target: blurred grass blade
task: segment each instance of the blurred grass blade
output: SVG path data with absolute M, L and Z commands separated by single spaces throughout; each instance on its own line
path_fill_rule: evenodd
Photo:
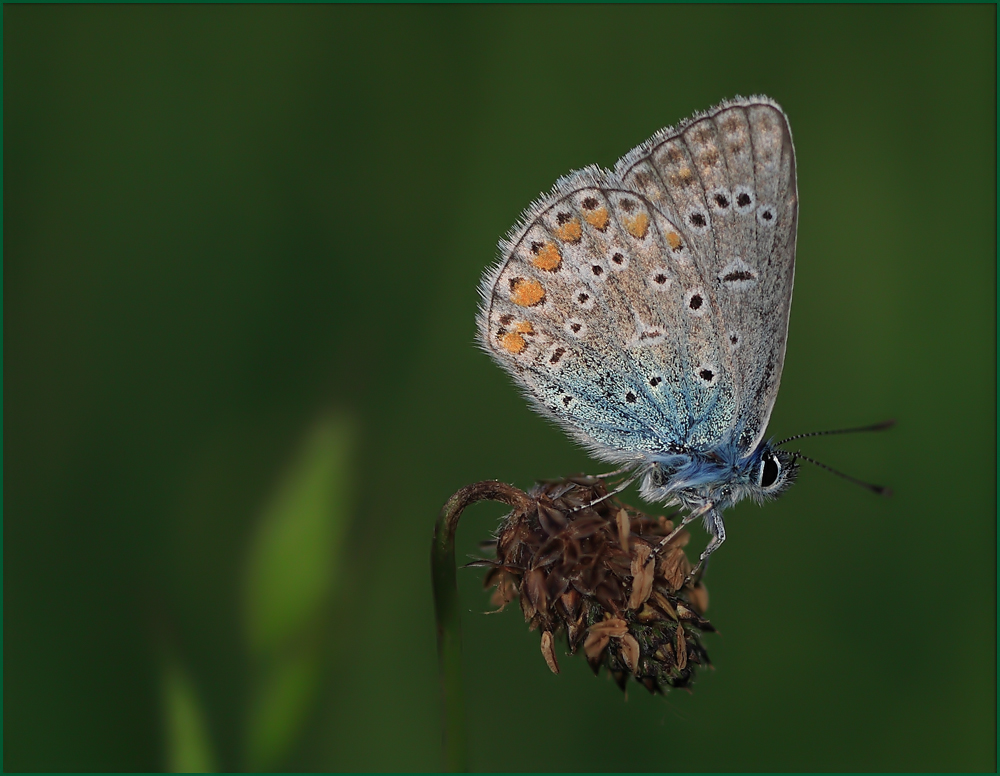
M 251 656 L 259 660 L 269 658 L 284 644 L 290 643 L 319 618 L 332 590 L 341 543 L 349 521 L 349 470 L 353 433 L 352 425 L 346 416 L 331 414 L 321 419 L 308 436 L 263 512 L 256 537 L 250 551 L 245 597 L 248 636 Z
M 166 768 L 167 772 L 186 773 L 216 772 L 217 768 L 204 713 L 201 708 L 193 682 L 187 673 L 176 660 L 168 658 L 163 665 L 164 714 L 166 730 Z
M 255 539 L 250 550 L 245 592 L 246 622 L 250 656 L 255 671 L 253 701 L 248 722 L 246 762 L 250 770 L 270 770 L 277 766 L 293 746 L 318 689 L 320 678 L 321 635 L 336 581 L 343 537 L 349 525 L 351 460 L 354 432 L 349 417 L 331 413 L 320 420 L 307 436 L 262 513 Z
M 252 709 L 247 738 L 247 768 L 252 771 L 269 771 L 277 767 L 296 739 L 320 684 L 319 655 L 315 647 L 307 647 L 292 652 L 276 663 L 261 682 Z

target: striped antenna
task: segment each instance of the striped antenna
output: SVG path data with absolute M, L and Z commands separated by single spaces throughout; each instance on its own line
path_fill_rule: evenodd
M 837 434 L 878 431 L 890 428 L 897 422 L 893 419 L 869 426 L 846 429 L 824 431 L 805 433 L 791 436 L 776 443 L 779 446 L 791 441 L 808 437 Z

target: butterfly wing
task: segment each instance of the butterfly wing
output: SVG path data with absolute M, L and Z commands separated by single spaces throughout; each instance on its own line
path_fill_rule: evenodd
M 734 172 L 723 178 L 700 177 L 696 163 L 683 166 L 684 159 L 704 159 L 710 138 L 699 138 L 693 152 L 686 147 L 685 130 L 704 127 L 696 121 L 675 132 L 664 131 L 623 158 L 614 174 L 590 167 L 558 181 L 552 193 L 532 205 L 500 247 L 501 261 L 483 278 L 479 326 L 482 345 L 516 380 L 533 403 L 606 461 L 632 461 L 653 453 L 691 447 L 711 449 L 731 437 L 743 417 L 746 440 L 762 435 L 780 374 L 791 287 L 791 257 L 794 253 L 794 201 L 787 282 L 770 282 L 773 241 L 766 257 L 758 255 L 758 229 L 752 224 L 759 201 L 788 203 L 780 187 L 761 194 L 754 175 L 759 161 L 753 149 L 732 151 Z M 753 195 L 754 207 L 743 207 L 730 222 L 710 223 L 709 200 L 723 190 L 739 201 L 745 190 Z M 753 106 L 732 103 L 699 120 L 728 119 L 727 109 L 740 111 L 748 146 L 762 122 L 751 115 Z M 783 323 L 763 332 L 759 319 L 777 299 L 784 312 Z M 753 357 L 767 349 L 773 366 L 768 374 Z M 756 301 L 750 311 L 729 310 L 729 304 L 744 304 L 749 295 Z M 750 390 L 767 403 L 766 410 L 754 408 Z M 752 329 L 733 347 L 729 335 Z M 769 288 L 766 299 L 746 291 Z M 726 225 L 725 235 L 713 236 L 715 227 Z M 663 165 L 668 154 L 676 169 Z M 790 173 L 794 198 L 794 164 Z
M 710 304 L 725 333 L 724 345 L 729 351 L 736 406 L 738 449 L 744 456 L 755 448 L 764 434 L 776 397 L 784 358 L 793 284 L 797 215 L 797 193 L 794 149 L 786 116 L 774 102 L 763 96 L 727 102 L 686 123 L 679 131 L 663 131 L 626 156 L 615 169 L 623 183 L 639 191 L 676 223 L 692 245 L 695 262 L 705 282 Z M 710 412 L 692 431 L 692 439 L 710 446 L 721 418 Z
M 515 379 L 532 402 L 604 460 L 629 461 L 685 443 L 693 414 L 704 415 L 716 397 L 709 391 L 697 396 L 685 377 L 697 363 L 718 363 L 717 345 L 722 333 L 706 306 L 679 322 L 677 312 L 690 303 L 689 290 L 703 284 L 690 248 L 674 225 L 635 191 L 621 186 L 610 174 L 591 168 L 561 179 L 552 194 L 528 209 L 523 222 L 501 246 L 502 260 L 484 279 L 479 324 L 482 344 Z

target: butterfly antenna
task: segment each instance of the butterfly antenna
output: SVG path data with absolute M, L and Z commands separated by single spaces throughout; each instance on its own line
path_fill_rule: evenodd
M 882 495 L 887 497 L 892 495 L 892 490 L 886 487 L 877 485 L 863 481 L 817 461 L 796 451 L 793 456 L 797 459 L 801 459 L 809 462 L 815 465 L 855 484 L 859 485 L 877 494 Z M 869 429 L 859 429 L 863 431 Z
M 894 419 L 871 425 L 862 427 L 805 433 L 791 436 L 778 442 L 777 445 L 779 446 L 791 441 L 803 438 L 825 435 L 842 434 L 850 433 L 879 431 L 887 429 L 895 425 L 896 421 Z

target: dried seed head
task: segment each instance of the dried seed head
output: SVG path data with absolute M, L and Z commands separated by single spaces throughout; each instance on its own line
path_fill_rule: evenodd
M 682 669 L 686 667 L 687 659 L 686 641 L 683 626 L 676 629 L 676 651 L 678 668 Z
M 622 635 L 622 653 L 630 671 L 634 674 L 638 673 L 640 655 L 641 655 L 639 642 L 629 633 Z
M 672 547 L 664 551 L 660 572 L 672 590 L 678 590 L 690 571 L 691 567 L 683 550 L 679 547 Z
M 619 545 L 623 551 L 628 552 L 630 548 L 629 539 L 631 529 L 630 520 L 627 510 L 621 508 L 616 517 L 616 524 L 618 529 Z
M 670 519 L 646 517 L 608 495 L 604 481 L 594 478 L 576 478 L 540 483 L 530 493 L 525 506 L 508 514 L 496 534 L 496 558 L 475 563 L 489 567 L 483 585 L 495 588 L 492 600 L 499 609 L 517 597 L 530 628 L 542 630 L 541 651 L 551 671 L 558 673 L 553 635 L 565 632 L 571 654 L 581 648 L 596 673 L 603 665 L 621 687 L 632 676 L 653 693 L 669 686 L 686 687 L 694 677 L 696 667 L 710 662 L 699 637 L 702 632 L 715 630 L 703 616 L 709 596 L 700 582 L 682 585 L 691 567 L 682 548 L 690 537 L 682 530 L 666 547 L 653 552 L 674 527 Z
M 655 561 L 650 559 L 652 548 L 644 544 L 636 545 L 631 564 L 631 572 L 633 576 L 633 583 L 628 605 L 630 609 L 637 609 L 648 599 L 652 592 L 655 574 Z
M 589 633 L 584 643 L 584 649 L 585 655 L 595 669 L 595 673 L 600 665 L 600 659 L 605 649 L 610 642 L 610 636 L 603 633 Z
M 558 674 L 559 669 L 555 653 L 553 634 L 549 631 L 544 631 L 541 640 L 541 650 L 544 658 L 548 666 L 553 673 Z
M 690 591 L 690 599 L 696 610 L 702 612 L 707 610 L 709 602 L 708 590 L 703 585 L 699 585 Z

